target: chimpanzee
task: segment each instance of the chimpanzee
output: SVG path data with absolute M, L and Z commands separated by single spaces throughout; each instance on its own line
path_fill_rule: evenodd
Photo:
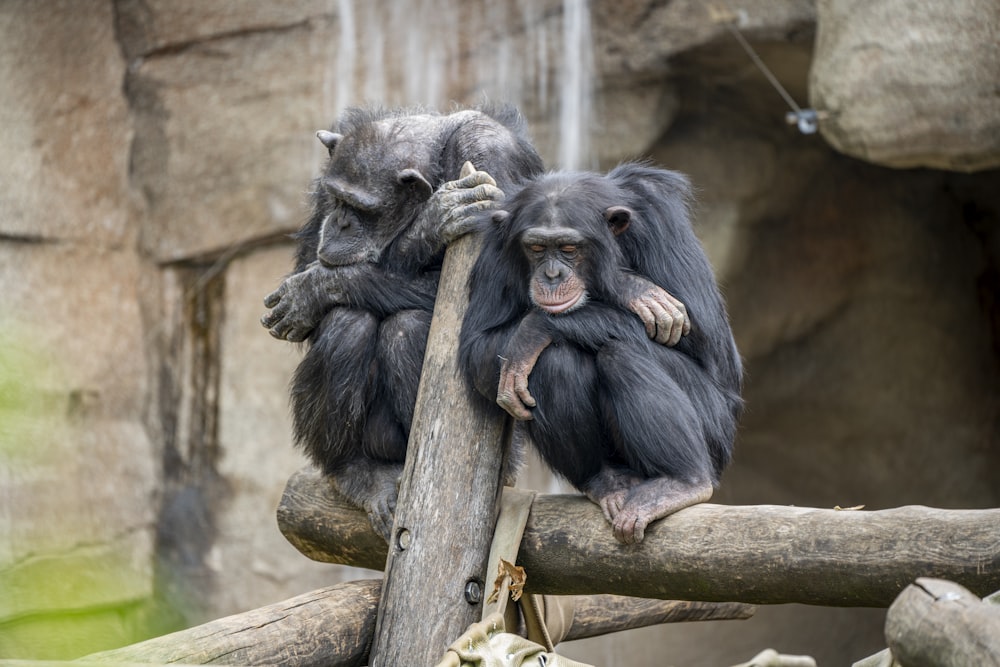
M 375 530 L 388 538 L 402 468 L 445 243 L 467 231 L 471 210 L 493 207 L 505 191 L 542 172 L 542 162 L 529 141 L 521 116 L 512 106 L 460 111 L 445 116 L 431 111 L 348 109 L 333 130 L 316 133 L 330 153 L 323 175 L 314 183 L 312 216 L 300 231 L 295 270 L 264 302 L 272 310 L 260 320 L 274 337 L 296 342 L 306 340 L 309 346 L 292 379 L 291 398 L 295 441 L 347 499 L 367 512 Z M 638 292 L 632 309 L 642 317 L 651 336 L 665 344 L 676 344 L 688 323 L 681 303 L 650 283 L 637 280 Z M 466 160 L 489 172 L 458 172 Z
M 490 207 L 520 180 L 541 173 L 543 163 L 529 141 L 522 118 L 512 106 L 441 114 L 425 111 L 348 108 L 333 129 L 316 133 L 330 154 L 323 173 L 314 184 L 312 215 L 297 235 L 299 241 L 294 272 L 264 302 L 271 311 L 260 320 L 274 337 L 309 343 L 291 383 L 294 439 L 347 499 L 367 512 L 375 531 L 388 538 L 420 374 L 445 243 L 467 231 L 462 226 L 471 209 Z M 466 160 L 488 169 L 489 173 L 459 170 Z
M 742 368 L 723 302 L 711 268 L 689 220 L 690 184 L 683 175 L 641 163 L 624 163 L 605 175 L 563 172 L 540 176 L 506 198 L 503 209 L 480 215 L 485 239 L 470 282 L 470 303 L 461 332 L 460 363 L 471 386 L 523 422 L 546 464 L 600 505 L 619 542 L 639 543 L 649 523 L 689 505 L 709 499 L 731 454 L 741 403 Z M 644 276 L 685 303 L 691 331 L 671 347 L 651 342 L 631 305 L 640 291 L 635 274 Z

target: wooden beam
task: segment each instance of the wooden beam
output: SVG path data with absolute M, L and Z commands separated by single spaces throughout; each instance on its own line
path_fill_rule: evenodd
M 958 667 L 968 665 L 983 667 L 1000 667 L 1000 606 L 984 602 L 965 588 L 949 581 L 922 578 L 907 587 L 890 607 L 886 619 L 885 633 L 888 646 L 896 660 L 907 667 Z
M 487 560 L 498 513 L 504 453 L 504 420 L 499 412 L 484 414 L 471 406 L 468 389 L 457 366 L 458 337 L 467 303 L 468 278 L 479 249 L 480 238 L 469 234 L 449 245 L 442 269 L 398 499 L 372 653 L 372 667 L 437 664 L 449 645 L 480 617 L 487 579 Z
M 920 576 L 953 580 L 982 596 L 1000 588 L 1000 509 L 949 510 L 912 506 L 876 511 L 845 511 L 784 506 L 725 506 L 706 504 L 690 507 L 650 526 L 641 545 L 628 546 L 617 544 L 598 507 L 581 496 L 539 495 L 527 524 L 518 562 L 526 568 L 532 592 L 552 594 L 611 594 L 662 599 L 746 602 L 753 604 L 801 603 L 818 605 L 888 607 L 903 589 Z M 290 542 L 315 560 L 356 565 L 377 561 L 377 554 L 356 561 L 357 549 L 338 534 L 324 534 L 318 528 L 335 513 L 340 521 L 358 525 L 349 535 L 364 531 L 367 518 L 341 501 L 316 474 L 305 470 L 291 477 L 279 511 L 279 525 Z
M 374 579 L 349 582 L 321 589 L 249 612 L 220 619 L 192 628 L 124 647 L 87 656 L 81 660 L 97 663 L 181 663 L 194 664 L 326 666 L 351 667 L 365 665 L 375 622 L 375 613 L 382 582 Z
M 80 659 L 89 664 L 159 664 L 294 665 L 298 667 L 355 667 L 367 664 L 382 582 L 376 579 L 349 582 L 317 590 L 285 601 L 121 648 L 93 654 Z M 750 618 L 756 607 L 733 603 L 722 604 L 643 600 L 610 596 L 580 596 L 576 600 L 573 622 L 564 641 L 597 636 L 622 630 L 669 622 Z
M 616 632 L 667 623 L 716 620 L 743 620 L 752 617 L 757 608 L 748 604 L 728 602 L 711 603 L 694 601 L 672 601 L 609 595 L 575 596 L 573 622 L 562 642 L 604 635 Z

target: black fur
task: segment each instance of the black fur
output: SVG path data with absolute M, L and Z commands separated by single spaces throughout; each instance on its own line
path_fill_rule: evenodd
M 396 176 L 404 168 L 418 171 L 434 191 L 446 181 L 457 179 L 464 161 L 494 176 L 499 188 L 506 191 L 542 171 L 542 162 L 528 140 L 523 120 L 513 107 L 495 107 L 444 115 L 421 110 L 348 109 L 332 130 L 339 138 L 321 177 L 314 183 L 313 214 L 298 234 L 295 275 L 314 270 L 326 280 L 336 276 L 344 298 L 326 298 L 323 289 L 308 284 L 295 296 L 307 304 L 317 323 L 307 338 L 308 349 L 292 380 L 291 395 L 295 442 L 349 499 L 367 510 L 377 530 L 387 534 L 395 501 L 395 483 L 404 460 L 444 244 L 435 227 L 415 232 L 430 193 L 402 183 Z M 325 260 L 324 238 L 333 235 L 338 225 L 377 248 L 362 261 L 334 263 L 317 268 L 317 256 Z M 362 211 L 338 194 L 347 186 L 382 202 L 378 210 Z M 271 328 L 280 316 L 265 316 L 264 325 Z
M 715 485 L 730 459 L 741 407 L 741 364 L 715 277 L 689 220 L 690 185 L 683 175 L 637 163 L 626 163 L 603 176 L 589 173 L 554 173 L 539 177 L 506 199 L 507 219 L 484 221 L 484 247 L 472 274 L 469 306 L 461 334 L 460 363 L 470 384 L 491 404 L 496 400 L 501 358 L 511 354 L 507 344 L 528 312 L 541 313 L 550 341 L 530 373 L 528 387 L 536 403 L 526 427 L 547 464 L 578 488 L 584 489 L 604 467 L 628 470 L 645 479 L 663 477 Z M 556 315 L 547 314 L 532 305 L 527 288 L 532 269 L 520 240 L 527 229 L 554 222 L 577 229 L 586 238 L 580 274 L 585 278 L 589 300 L 579 309 Z M 674 347 L 661 346 L 647 337 L 639 320 L 623 302 L 624 278 L 629 272 L 643 276 L 684 302 L 691 320 L 691 332 Z M 619 205 L 632 210 L 630 226 L 619 236 L 612 236 L 604 212 Z

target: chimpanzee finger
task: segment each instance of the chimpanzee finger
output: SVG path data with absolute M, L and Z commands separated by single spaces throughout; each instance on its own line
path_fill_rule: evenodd
M 466 176 L 460 178 L 457 182 L 459 187 L 468 188 L 478 185 L 490 185 L 496 187 L 496 181 L 487 171 L 476 171 L 475 172 Z
M 446 213 L 444 226 L 451 227 L 456 227 L 457 230 L 468 231 L 475 227 L 475 214 L 481 211 L 496 208 L 496 202 L 492 200 L 477 200 L 451 209 Z
M 627 531 L 626 526 L 626 517 L 620 514 L 613 524 L 613 532 L 615 539 L 621 543 L 628 544 L 626 536 Z
M 502 201 L 505 196 L 504 192 L 494 184 L 490 183 L 482 183 L 473 188 L 469 192 L 467 201 Z
M 661 343 L 667 346 L 675 346 L 680 340 L 683 328 L 683 319 L 677 310 L 672 308 L 672 312 L 668 310 L 664 311 L 663 321 L 659 326 Z
M 489 173 L 482 171 L 478 171 L 453 181 L 448 181 L 441 186 L 442 191 L 471 189 L 481 185 L 486 185 L 496 187 L 496 181 Z
M 480 203 L 486 203 L 491 206 L 504 199 L 504 195 L 503 191 L 493 185 L 483 183 L 473 187 L 455 190 L 450 192 L 445 195 L 444 204 L 453 208 L 459 206 Z
M 625 496 L 620 493 L 613 493 L 602 498 L 600 505 L 605 518 L 610 524 L 614 525 L 615 518 L 620 512 L 622 508 L 622 502 Z
M 263 326 L 268 329 L 272 328 L 281 318 L 276 313 L 272 311 L 261 316 L 260 321 Z
M 631 531 L 631 543 L 636 544 L 642 542 L 644 538 L 644 534 L 647 523 L 641 519 L 637 519 Z
M 519 374 L 519 375 L 515 377 L 515 392 L 522 405 L 531 408 L 537 405 L 536 401 L 530 393 L 527 386 L 527 377 Z
M 286 340 L 297 343 L 305 340 L 311 332 L 311 329 L 304 327 L 295 327 L 288 331 L 285 337 Z
M 492 186 L 482 185 L 470 190 L 459 190 L 449 194 L 443 201 L 445 209 L 445 217 L 449 219 L 458 219 L 484 209 L 495 208 L 498 202 L 503 200 L 504 196 L 502 191 Z
M 269 334 L 273 337 L 280 340 L 286 340 L 286 328 L 281 326 L 277 326 L 268 329 Z
M 512 383 L 506 383 L 505 387 L 503 383 L 499 391 L 498 390 L 497 402 L 506 412 L 519 421 L 527 421 L 532 419 L 532 415 L 529 409 L 525 406 Z
M 367 515 L 370 523 L 374 531 L 380 535 L 389 543 L 391 530 L 389 526 L 387 526 L 384 518 L 378 510 L 372 509 Z
M 283 285 L 273 292 L 267 295 L 264 299 L 264 305 L 268 308 L 272 308 L 278 304 L 283 296 L 284 290 Z
M 648 337 L 655 340 L 657 335 L 658 327 L 658 317 L 645 302 L 640 302 L 635 305 L 636 314 L 642 321 Z
M 262 316 L 261 323 L 267 328 L 272 328 L 277 324 L 286 318 L 289 308 L 288 304 L 280 304 L 270 312 Z
M 691 323 L 685 304 L 672 295 L 664 291 L 665 299 L 675 308 L 676 308 L 682 321 L 682 334 L 686 335 L 690 333 Z
M 670 346 L 674 346 L 678 344 L 683 336 L 684 324 L 685 320 L 680 317 L 673 318 L 668 341 L 665 345 Z
M 519 421 L 526 421 L 531 420 L 532 416 L 530 412 L 516 398 L 513 393 L 499 393 L 497 399 L 497 404 L 507 412 L 510 416 Z
M 639 519 L 638 515 L 633 512 L 620 513 L 614 525 L 614 533 L 617 540 L 624 544 L 633 544 L 641 541 L 644 533 L 644 527 Z

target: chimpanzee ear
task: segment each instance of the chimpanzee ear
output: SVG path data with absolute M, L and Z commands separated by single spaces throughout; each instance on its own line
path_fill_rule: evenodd
M 331 154 L 340 140 L 343 139 L 343 135 L 324 130 L 319 130 L 316 134 L 323 145 L 327 148 L 329 153 Z
M 624 232 L 629 227 L 633 213 L 632 209 L 622 206 L 613 206 L 605 209 L 604 216 L 613 234 L 617 236 Z
M 501 209 L 493 211 L 491 218 L 493 223 L 499 225 L 503 224 L 509 219 L 510 215 L 507 211 Z
M 409 186 L 412 190 L 420 195 L 422 200 L 429 199 L 433 192 L 432 186 L 418 170 L 412 168 L 408 168 L 401 171 L 397 174 L 397 182 L 403 185 Z

